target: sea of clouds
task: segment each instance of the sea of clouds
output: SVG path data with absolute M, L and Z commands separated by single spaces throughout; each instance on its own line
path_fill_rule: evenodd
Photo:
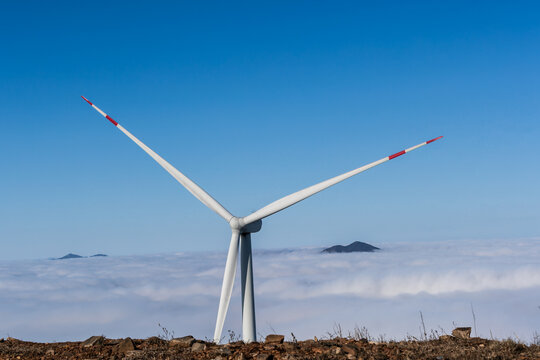
M 517 240 L 455 241 L 420 243 L 395 243 L 375 244 L 383 249 L 373 253 L 321 254 L 319 249 L 254 250 L 254 272 L 257 314 L 257 328 L 260 337 L 270 333 L 280 333 L 292 338 L 291 332 L 299 339 L 323 337 L 340 326 L 345 336 L 356 327 L 366 327 L 372 336 L 401 339 L 408 336 L 423 337 L 420 311 L 428 332 L 432 329 L 448 333 L 456 326 L 472 326 L 478 336 L 502 338 L 512 337 L 528 343 L 540 329 L 540 239 L 521 239 Z M 207 252 L 88 258 L 63 260 L 0 261 L 0 337 L 10 336 L 27 340 L 44 341 L 78 340 L 101 334 L 112 338 L 129 336 L 140 338 L 163 334 L 159 324 L 178 336 L 190 334 L 202 339 L 212 338 L 226 254 Z M 241 327 L 240 287 L 238 275 L 225 327 L 239 334 Z M 230 337 L 225 330 L 225 342 Z

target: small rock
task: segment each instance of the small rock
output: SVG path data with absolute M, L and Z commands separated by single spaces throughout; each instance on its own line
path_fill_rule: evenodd
M 6 341 L 16 341 L 18 340 L 12 337 L 8 337 L 7 336 Z
M 46 351 L 46 355 L 51 355 L 51 356 L 55 354 L 54 350 L 53 349 L 49 349 Z
M 173 346 L 175 345 L 192 346 L 194 342 L 195 344 L 195 339 L 193 336 L 189 335 L 190 336 L 179 337 L 181 338 L 175 338 L 169 341 L 169 344 Z
M 256 358 L 256 360 L 273 360 L 273 355 L 271 354 L 258 354 Z
M 200 342 L 196 342 L 191 346 L 191 350 L 194 352 L 197 352 L 206 350 L 207 347 L 206 344 Z
M 131 351 L 135 350 L 135 347 L 133 342 L 131 338 L 128 337 L 124 339 L 117 345 L 117 348 L 116 348 L 119 353 L 128 353 L 126 352 Z
M 294 356 L 290 354 L 286 354 L 283 358 L 285 360 L 296 360 L 298 359 Z
M 526 346 L 524 344 L 519 343 L 515 344 L 514 349 L 514 350 L 516 353 L 520 353 L 526 350 Z
M 289 342 L 285 342 L 283 345 L 283 346 L 286 351 L 290 351 L 295 350 L 298 346 L 297 344 Z
M 338 355 L 342 353 L 342 349 L 340 347 L 336 347 L 332 349 L 334 354 Z
M 84 347 L 90 347 L 98 345 L 102 345 L 104 343 L 105 339 L 103 336 L 93 336 L 85 340 L 81 345 Z
M 284 335 L 271 334 L 267 336 L 265 340 L 266 343 L 273 343 L 282 344 L 284 341 Z
M 223 355 L 227 356 L 231 355 L 231 350 L 227 347 L 220 347 L 218 350 L 219 353 Z
M 471 327 L 457 327 L 459 328 L 455 328 L 452 332 L 452 336 L 459 338 L 465 339 L 469 339 L 470 337 L 471 331 Z
M 246 358 L 244 354 L 243 353 L 239 353 L 236 357 L 235 359 L 238 360 L 246 360 Z
M 144 352 L 141 350 L 130 350 L 132 351 L 128 351 L 125 353 L 126 357 L 136 357 L 142 354 Z
M 356 356 L 358 352 L 357 347 L 352 344 L 345 344 L 342 348 L 342 349 L 345 353 L 350 354 L 354 356 Z
M 444 341 L 451 340 L 452 338 L 452 336 L 448 335 L 441 335 L 440 337 L 439 335 L 439 340 Z
M 156 336 L 154 336 L 146 339 L 145 342 L 149 345 L 156 345 L 160 346 L 166 344 L 167 342 L 167 341 Z

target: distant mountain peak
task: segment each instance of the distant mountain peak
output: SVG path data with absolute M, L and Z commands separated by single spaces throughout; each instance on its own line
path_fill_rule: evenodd
M 109 255 L 99 253 L 94 255 L 88 256 L 83 256 L 76 254 L 72 253 L 68 253 L 68 254 L 62 257 L 58 258 L 52 258 L 52 260 L 56 260 L 75 259 L 80 258 L 99 257 L 106 257 Z
M 84 257 L 76 254 L 70 253 L 68 253 L 68 254 L 62 257 L 58 258 L 59 260 L 66 259 L 82 258 Z
M 381 249 L 366 243 L 358 241 L 356 241 L 346 246 L 336 245 L 325 249 L 321 252 L 328 253 L 340 253 L 361 252 L 373 252 Z

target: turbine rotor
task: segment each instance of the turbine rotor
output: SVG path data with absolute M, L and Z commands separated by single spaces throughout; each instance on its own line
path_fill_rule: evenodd
M 262 226 L 262 220 L 259 219 L 246 224 L 244 220 L 244 218 L 239 218 L 235 216 L 228 222 L 230 226 L 233 231 L 237 231 L 242 234 L 243 233 L 255 233 L 261 230 Z

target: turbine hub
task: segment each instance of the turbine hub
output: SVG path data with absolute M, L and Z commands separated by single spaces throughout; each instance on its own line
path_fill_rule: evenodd
M 238 232 L 241 228 L 242 227 L 240 223 L 240 218 L 239 218 L 235 216 L 229 221 L 230 226 L 232 230 L 237 230 Z
M 229 222 L 230 226 L 233 231 L 237 231 L 241 233 L 254 233 L 260 231 L 260 230 L 262 226 L 262 222 L 261 220 L 257 220 L 253 222 L 248 224 L 244 224 L 243 219 L 237 217 L 233 217 Z

